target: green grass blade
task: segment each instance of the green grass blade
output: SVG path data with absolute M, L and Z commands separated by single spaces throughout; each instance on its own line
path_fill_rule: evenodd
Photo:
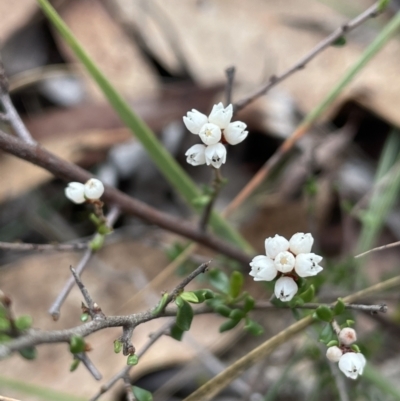
M 32 397 L 45 401 L 87 401 L 86 398 L 79 397 L 61 392 L 43 387 L 31 384 L 14 379 L 4 377 L 0 376 L 0 393 L 5 394 L 4 389 L 10 389 L 16 391 L 22 395 L 26 396 L 26 399 L 30 399 Z M 69 372 L 65 373 L 68 374 Z
M 121 119 L 143 145 L 152 160 L 171 185 L 176 189 L 189 205 L 196 209 L 193 204 L 193 200 L 200 195 L 199 189 L 191 179 L 159 141 L 151 130 L 147 125 L 131 108 L 93 61 L 88 55 L 70 30 L 47 0 L 37 0 L 46 15 L 56 28 L 78 58 L 98 85 L 109 102 L 115 110 Z M 228 224 L 220 215 L 214 212 L 211 217 L 210 223 L 217 234 L 236 244 L 248 252 L 252 252 L 252 248 L 233 227 Z

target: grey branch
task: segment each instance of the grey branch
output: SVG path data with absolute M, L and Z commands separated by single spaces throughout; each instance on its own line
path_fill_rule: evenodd
M 22 243 L 16 243 L 0 242 L 0 250 L 19 251 L 24 252 L 35 251 L 39 252 L 52 251 L 74 251 L 86 249 L 88 248 L 88 243 L 82 243 L 60 244 L 44 244 Z
M 359 26 L 369 19 L 376 17 L 379 13 L 378 2 L 344 25 L 338 28 L 331 34 L 319 43 L 308 53 L 289 69 L 279 75 L 274 75 L 270 77 L 269 82 L 244 99 L 240 100 L 234 104 L 234 111 L 237 111 L 243 108 L 259 97 L 265 94 L 273 87 L 298 71 L 304 69 L 307 64 L 320 53 L 327 48 L 332 45 L 335 41 Z
M 64 286 L 54 302 L 49 309 L 49 313 L 53 318 L 54 320 L 58 320 L 60 316 L 60 310 L 62 305 L 72 289 L 75 283 L 75 279 L 72 277 L 70 277 Z M 88 248 L 85 252 L 81 259 L 78 263 L 75 269 L 77 275 L 80 276 L 87 265 L 94 252 L 92 249 Z M 119 209 L 116 207 L 112 207 L 106 218 L 107 226 L 111 228 L 113 226 L 119 215 Z
M 102 375 L 101 374 L 90 359 L 84 351 L 83 353 L 79 353 L 75 355 L 75 358 L 81 361 L 94 378 L 98 381 L 102 379 Z
M 110 379 L 107 383 L 103 385 L 100 389 L 89 401 L 94 401 L 98 400 L 101 396 L 111 388 L 120 380 L 126 378 L 129 374 L 130 370 L 132 366 L 127 365 L 118 373 Z M 153 344 L 165 334 L 169 332 L 170 328 L 172 327 L 175 322 L 175 319 L 171 319 L 164 325 L 158 330 L 155 333 L 151 334 L 149 340 L 137 354 L 139 359 L 150 349 Z
M 32 347 L 43 344 L 58 343 L 68 343 L 73 335 L 84 337 L 103 329 L 114 327 L 130 327 L 134 328 L 141 324 L 159 317 L 163 317 L 163 313 L 157 314 L 153 313 L 154 308 L 143 312 L 121 316 L 109 316 L 105 319 L 91 321 L 75 327 L 63 330 L 48 330 L 30 329 L 23 335 L 6 343 L 0 344 L 0 361 L 12 353 L 27 347 Z M 197 268 L 187 277 L 183 280 L 171 291 L 166 303 L 170 303 L 195 277 L 205 272 L 211 262 L 201 264 L 198 268 Z

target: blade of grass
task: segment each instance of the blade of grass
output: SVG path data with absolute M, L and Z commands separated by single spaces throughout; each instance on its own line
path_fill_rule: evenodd
M 367 380 L 374 385 L 383 393 L 391 396 L 395 400 L 400 401 L 400 390 L 389 380 L 382 375 L 379 370 L 375 368 L 369 364 L 367 364 L 364 370 L 362 378 Z
M 75 54 L 85 67 L 90 75 L 98 85 L 109 102 L 121 119 L 143 145 L 152 160 L 169 182 L 180 194 L 185 200 L 190 205 L 198 212 L 202 211 L 193 204 L 194 199 L 201 195 L 199 190 L 195 184 L 187 174 L 159 141 L 151 130 L 147 125 L 131 108 L 93 61 L 80 44 L 71 31 L 63 21 L 54 8 L 49 4 L 48 0 L 37 0 L 43 11 Z M 213 212 L 211 216 L 210 223 L 217 234 L 236 244 L 249 253 L 253 251 L 251 247 L 235 229 L 231 226 L 218 214 Z
M 372 247 L 374 242 L 380 231 L 385 221 L 386 217 L 396 202 L 398 194 L 400 190 L 400 172 L 390 178 L 390 182 L 383 190 L 374 194 L 370 201 L 368 211 L 365 212 L 365 218 L 362 219 L 363 225 L 358 245 L 357 254 L 364 252 Z M 397 130 L 393 130 L 386 142 L 380 158 L 375 181 L 375 185 L 389 171 L 394 164 L 400 160 L 399 148 L 400 146 L 400 134 Z
M 27 399 L 33 396 L 35 399 L 39 399 L 45 401 L 87 401 L 86 399 L 54 390 L 20 381 L 15 379 L 7 378 L 0 375 L 0 385 L 1 393 L 4 393 L 3 388 L 11 389 L 20 393 L 27 397 Z

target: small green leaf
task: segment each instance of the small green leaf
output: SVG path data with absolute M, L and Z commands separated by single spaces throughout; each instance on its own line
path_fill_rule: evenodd
M 299 295 L 301 299 L 305 302 L 310 302 L 314 299 L 315 293 L 315 289 L 314 285 L 310 285 L 310 287 L 305 291 Z
M 225 317 L 229 317 L 230 313 L 231 313 L 232 309 L 228 307 L 227 306 L 222 304 L 218 304 L 214 309 L 217 313 Z
M 168 297 L 168 293 L 164 293 L 161 298 L 158 304 L 152 312 L 153 316 L 155 316 L 162 312 L 164 309 L 166 305 Z
M 97 233 L 93 239 L 89 244 L 89 248 L 93 251 L 97 251 L 102 248 L 105 238 L 102 234 Z
M 245 298 L 243 309 L 244 312 L 247 313 L 252 310 L 253 310 L 254 306 L 255 306 L 255 302 L 254 298 L 249 295 Z
M 83 337 L 77 335 L 73 335 L 70 340 L 70 352 L 74 354 L 82 352 L 85 350 L 85 342 L 83 338 Z
M 230 285 L 228 277 L 225 273 L 218 269 L 214 269 L 210 270 L 208 275 L 210 280 L 210 282 L 215 288 L 224 293 L 227 294 L 229 293 L 229 287 Z
M 325 344 L 329 343 L 334 335 L 334 334 L 333 330 L 330 324 L 326 324 L 324 328 L 322 330 L 319 337 L 319 341 Z
M 264 329 L 261 325 L 254 321 L 250 319 L 248 319 L 247 318 L 245 327 L 243 328 L 253 335 L 257 336 L 262 334 L 264 333 Z
M 359 347 L 357 346 L 359 345 L 353 344 L 352 343 L 351 348 L 352 350 L 358 353 L 359 353 L 361 352 Z
M 111 233 L 113 230 L 105 224 L 103 223 L 97 228 L 97 232 L 102 235 L 104 236 Z
M 333 313 L 329 306 L 325 305 L 320 305 L 316 310 L 315 312 L 318 318 L 323 321 L 327 322 L 331 322 L 333 318 Z
M 80 360 L 78 359 L 74 359 L 70 366 L 70 372 L 71 372 L 75 371 L 78 367 L 80 363 Z
M 188 291 L 190 292 L 183 292 L 180 296 L 185 300 L 188 302 L 193 303 L 199 303 L 199 299 L 194 292 Z
M 3 331 L 10 329 L 11 325 L 10 327 L 10 322 L 8 318 L 4 318 L 0 317 L 0 330 L 4 330 Z
M 378 11 L 381 12 L 385 10 L 389 4 L 390 2 L 390 0 L 380 0 L 377 7 Z
M 234 298 L 238 297 L 242 289 L 243 284 L 244 280 L 243 274 L 238 271 L 233 271 L 230 277 L 230 279 L 229 294 Z
M 207 205 L 210 202 L 211 198 L 210 196 L 206 195 L 202 195 L 193 199 L 192 202 L 193 206 L 198 207 L 203 207 Z
M 93 213 L 92 212 L 89 216 L 89 218 L 93 224 L 97 227 L 101 225 L 102 223 L 101 219 L 95 214 Z
M 171 337 L 178 341 L 181 341 L 183 336 L 184 331 L 181 329 L 180 329 L 176 324 L 172 326 L 170 332 Z
M 117 353 L 121 352 L 122 348 L 122 344 L 119 340 L 115 340 L 114 343 L 114 352 Z
M 215 293 L 212 290 L 208 289 L 202 289 L 204 290 L 200 290 L 202 291 L 203 295 L 206 300 L 211 299 L 215 297 Z
M 127 359 L 127 365 L 133 366 L 138 364 L 139 360 L 138 356 L 135 354 L 131 354 L 133 355 L 129 355 Z
M 335 305 L 332 310 L 334 314 L 335 315 L 339 315 L 343 313 L 345 309 L 345 304 L 341 298 L 338 298 L 338 299 Z
M 291 308 L 296 308 L 296 307 L 304 305 L 304 302 L 302 298 L 296 295 L 296 296 L 292 298 L 292 300 L 288 302 L 288 306 Z
M 239 320 L 234 320 L 230 319 L 226 321 L 220 326 L 219 331 L 220 333 L 233 329 L 239 322 Z
M 37 355 L 37 351 L 35 347 L 29 347 L 19 350 L 20 355 L 25 359 L 29 360 L 33 360 L 36 359 Z
M 31 327 L 33 320 L 32 322 L 32 317 L 28 315 L 22 315 L 15 320 L 15 324 L 18 330 L 22 331 L 25 330 L 29 329 Z
M 87 313 L 82 313 L 80 317 L 80 319 L 83 323 L 84 322 L 88 321 L 89 317 L 89 314 Z
M 234 309 L 230 312 L 229 317 L 229 318 L 233 320 L 237 320 L 240 321 L 244 316 L 245 318 L 245 314 L 242 310 L 238 309 Z
M 132 390 L 135 397 L 137 401 L 152 401 L 153 399 L 152 393 L 142 388 L 136 386 L 132 386 Z
M 338 346 L 339 344 L 340 343 L 336 340 L 331 340 L 333 341 L 329 341 L 326 345 L 327 347 Z
M 332 44 L 332 46 L 337 47 L 343 47 L 346 43 L 347 42 L 345 37 L 343 36 L 341 36 L 335 40 Z
M 178 308 L 176 320 L 176 325 L 181 329 L 185 331 L 189 331 L 193 318 L 193 310 L 190 304 L 186 301 L 182 299 L 182 306 L 178 306 Z
M 351 326 L 354 325 L 355 321 L 350 319 L 349 319 L 345 321 L 347 322 L 346 323 L 349 328 Z
M 183 306 L 184 302 L 184 301 L 181 296 L 177 296 L 175 299 L 175 303 L 178 307 L 179 308 Z

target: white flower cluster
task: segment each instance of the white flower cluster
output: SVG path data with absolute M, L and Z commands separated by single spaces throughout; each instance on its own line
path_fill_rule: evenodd
M 207 116 L 194 109 L 188 112 L 183 118 L 184 124 L 191 133 L 199 136 L 204 144 L 197 144 L 188 149 L 186 153 L 188 163 L 194 166 L 206 164 L 218 168 L 226 162 L 226 149 L 222 142 L 225 142 L 231 145 L 235 145 L 241 142 L 247 137 L 246 124 L 240 121 L 231 122 L 233 114 L 233 108 L 231 104 L 225 108 L 221 102 L 213 106 L 211 113 Z
M 340 343 L 339 346 L 332 346 L 327 349 L 326 355 L 329 360 L 333 362 L 338 362 L 339 369 L 349 378 L 355 380 L 360 375 L 362 375 L 366 363 L 366 359 L 362 353 L 353 351 L 349 346 L 355 342 L 357 338 L 355 330 L 351 328 L 344 328 L 339 332 L 338 338 Z
M 282 236 L 276 235 L 265 240 L 266 256 L 262 255 L 255 256 L 250 264 L 252 269 L 249 274 L 254 277 L 254 281 L 273 281 L 278 275 L 280 276 L 276 282 L 274 292 L 276 297 L 284 302 L 290 301 L 298 291 L 298 286 L 296 283 L 297 277 L 305 277 L 314 276 L 324 269 L 318 264 L 322 261 L 322 257 L 313 253 L 310 253 L 314 240 L 310 233 L 295 233 L 289 241 Z
M 102 195 L 104 191 L 104 185 L 99 179 L 91 178 L 84 184 L 77 182 L 70 182 L 65 189 L 65 194 L 68 199 L 77 204 L 83 203 L 87 200 L 95 200 L 99 199 Z

